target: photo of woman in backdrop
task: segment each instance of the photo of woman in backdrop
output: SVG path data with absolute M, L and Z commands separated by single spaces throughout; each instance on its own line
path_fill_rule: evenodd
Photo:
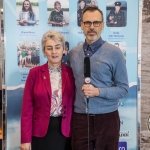
M 80 28 L 82 19 L 82 14 L 84 10 L 86 7 L 86 1 L 84 0 L 79 0 L 78 3 L 77 8 L 78 6 L 77 10 L 78 8 L 77 13 L 77 24 Z
M 33 26 L 37 24 L 37 18 L 35 12 L 33 10 L 32 5 L 34 5 L 34 8 L 36 12 L 40 11 L 38 9 L 38 2 L 36 2 L 37 0 L 36 1 L 34 0 L 29 1 L 31 0 L 25 0 L 22 2 L 21 2 L 17 0 L 16 4 L 17 8 L 16 6 L 17 16 L 20 18 L 17 18 L 17 21 L 18 25 L 25 26 Z M 30 2 L 33 1 L 32 3 Z M 20 10 L 21 7 L 21 12 Z M 22 7 L 21 5 L 22 3 Z
M 65 40 L 62 34 L 55 31 L 48 31 L 43 35 L 42 42 L 42 49 L 45 56 L 47 57 L 48 61 L 47 63 L 41 66 L 36 67 L 30 70 L 25 86 L 23 98 L 21 120 L 21 150 L 31 150 L 31 146 L 33 150 L 71 150 L 71 141 L 69 137 L 71 136 L 71 123 L 73 110 L 73 106 L 75 94 L 75 90 L 74 79 L 73 74 L 71 68 L 61 63 L 62 57 L 65 52 Z
M 48 0 L 47 3 L 47 10 L 48 20 L 48 24 L 52 26 L 53 27 L 61 27 L 68 26 L 69 24 L 69 4 L 68 0 L 58 0 L 60 1 L 52 0 Z

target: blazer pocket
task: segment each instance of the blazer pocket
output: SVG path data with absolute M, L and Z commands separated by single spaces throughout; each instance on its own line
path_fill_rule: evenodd
M 49 122 L 49 118 L 38 115 L 40 114 L 35 113 L 33 116 L 32 125 L 32 134 L 33 136 L 42 137 L 46 135 L 48 127 Z
M 38 114 L 34 114 L 32 119 L 33 121 L 37 121 L 39 117 L 39 115 Z

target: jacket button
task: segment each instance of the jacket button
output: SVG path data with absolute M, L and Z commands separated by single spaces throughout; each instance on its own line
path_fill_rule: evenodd
M 67 118 L 65 117 L 67 116 L 63 116 L 63 119 Z
M 36 118 L 33 119 L 36 120 Z
M 64 111 L 64 114 L 66 114 L 66 111 Z
M 66 108 L 66 105 L 63 107 Z

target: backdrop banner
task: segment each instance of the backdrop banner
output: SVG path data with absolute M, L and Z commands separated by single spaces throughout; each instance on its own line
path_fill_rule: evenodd
M 138 23 L 139 5 L 137 0 L 120 0 L 121 4 L 121 16 L 116 16 L 114 12 L 115 8 L 115 0 L 86 0 L 82 1 L 74 0 L 58 0 L 61 4 L 61 12 L 57 16 L 54 7 L 55 0 L 30 0 L 32 8 L 31 13 L 26 14 L 23 11 L 23 0 L 5 0 L 4 3 L 5 31 L 5 37 L 6 63 L 5 73 L 6 85 L 6 98 L 7 122 L 6 126 L 7 134 L 6 150 L 20 150 L 20 118 L 23 92 L 26 79 L 31 68 L 44 64 L 47 60 L 42 53 L 41 40 L 43 34 L 49 30 L 55 30 L 63 34 L 66 40 L 66 54 L 63 58 L 63 63 L 68 64 L 68 60 L 67 51 L 76 46 L 84 42 L 85 38 L 83 32 L 80 27 L 82 11 L 86 7 L 92 5 L 98 6 L 103 12 L 105 25 L 101 35 L 102 39 L 120 48 L 124 55 L 126 63 L 130 89 L 127 97 L 123 99 L 120 99 L 118 104 L 119 108 L 121 129 L 120 130 L 120 141 L 118 144 L 118 150 L 136 150 L 138 146 L 137 137 L 137 91 L 137 71 L 138 37 Z M 56 22 L 60 24 L 54 24 L 51 22 Z M 118 20 L 121 18 L 122 22 Z

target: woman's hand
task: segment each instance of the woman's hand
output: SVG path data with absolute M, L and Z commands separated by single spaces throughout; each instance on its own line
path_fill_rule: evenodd
M 31 150 L 31 143 L 23 143 L 22 145 L 21 143 L 20 150 Z
M 23 19 L 24 23 L 28 23 L 28 20 L 24 20 Z
M 20 20 L 18 23 L 21 25 L 25 23 L 24 20 Z
M 21 20 L 18 22 L 21 26 L 22 25 L 28 22 L 28 20 Z

